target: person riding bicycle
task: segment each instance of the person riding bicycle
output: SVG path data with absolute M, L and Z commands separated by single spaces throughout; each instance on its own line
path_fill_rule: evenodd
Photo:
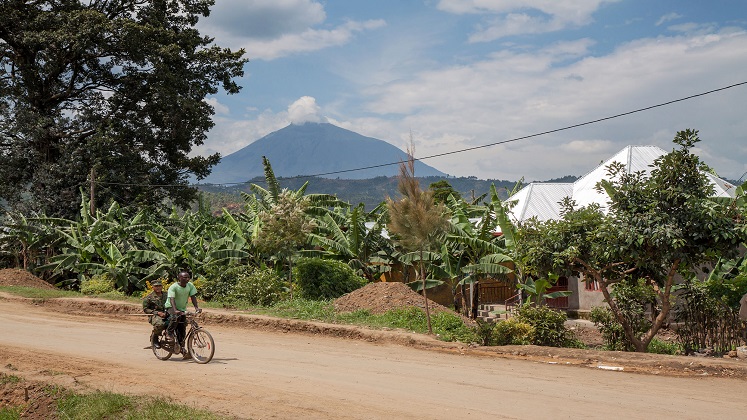
M 189 272 L 185 270 L 181 270 L 177 277 L 178 281 L 170 286 L 167 292 L 167 299 L 165 305 L 166 310 L 170 313 L 169 318 L 168 332 L 173 336 L 176 329 L 176 338 L 183 354 L 187 354 L 184 348 L 184 342 L 186 331 L 186 319 L 185 315 L 187 302 L 190 297 L 196 312 L 201 312 L 196 297 L 197 290 L 194 285 L 190 280 L 191 276 Z
M 168 296 L 163 292 L 163 286 L 160 279 L 156 279 L 151 282 L 153 291 L 144 298 L 143 303 L 143 312 L 150 315 L 148 319 L 153 328 L 150 339 L 151 343 L 154 348 L 160 348 L 158 336 L 159 337 L 168 324 L 168 313 L 166 312 L 165 305 Z

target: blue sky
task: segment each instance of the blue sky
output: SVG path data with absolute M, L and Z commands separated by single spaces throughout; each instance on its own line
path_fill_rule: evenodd
M 747 81 L 747 0 L 427 0 L 216 0 L 212 14 L 197 25 L 203 33 L 213 36 L 219 46 L 246 49 L 249 61 L 239 95 L 216 95 L 207 100 L 216 107 L 215 125 L 206 143 L 195 150 L 196 155 L 219 152 L 225 156 L 292 122 L 325 121 L 382 140 L 404 149 L 413 136 L 416 158 L 497 142 L 593 120 Z M 724 178 L 739 179 L 747 169 L 747 84 L 728 90 L 645 112 L 575 129 L 424 161 L 450 175 L 513 180 L 544 180 L 569 174 L 582 175 L 628 144 L 655 145 L 671 151 L 675 132 L 687 128 L 699 129 L 701 141 L 696 152 Z

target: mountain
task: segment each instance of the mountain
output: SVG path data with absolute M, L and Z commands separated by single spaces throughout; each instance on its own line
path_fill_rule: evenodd
M 382 140 L 364 136 L 328 123 L 307 123 L 298 125 L 293 124 L 265 136 L 245 147 L 224 157 L 213 169 L 211 175 L 200 182 L 219 184 L 245 182 L 263 174 L 262 156 L 267 156 L 277 177 L 291 177 L 299 175 L 318 175 L 328 178 L 355 179 L 364 179 L 382 176 L 397 176 L 399 169 L 397 164 L 355 171 L 324 175 L 320 174 L 405 161 L 408 157 L 402 150 Z M 417 177 L 432 176 L 447 176 L 442 172 L 421 162 L 415 162 L 415 173 Z

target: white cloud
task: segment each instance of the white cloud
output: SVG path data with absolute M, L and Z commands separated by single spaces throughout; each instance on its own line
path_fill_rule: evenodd
M 242 47 L 246 49 L 248 58 L 253 59 L 272 60 L 281 57 L 297 53 L 314 51 L 330 47 L 343 45 L 349 42 L 355 33 L 378 28 L 385 25 L 384 20 L 370 20 L 365 22 L 358 22 L 350 21 L 331 30 L 308 29 L 300 33 L 289 33 L 268 41 L 251 39 L 243 42 Z
M 409 79 L 366 89 L 369 98 L 367 111 L 380 115 L 401 115 L 401 121 L 351 121 L 347 128 L 395 142 L 412 130 L 419 133 L 419 154 L 424 156 L 501 141 L 605 117 L 743 81 L 736 78 L 747 65 L 747 33 L 730 30 L 705 34 L 642 39 L 622 45 L 606 56 L 590 56 L 587 51 L 592 42 L 588 40 L 557 44 L 538 51 L 498 51 L 484 60 L 471 64 L 422 71 Z M 701 129 L 701 148 L 728 149 L 734 153 L 713 153 L 723 157 L 710 162 L 718 171 L 738 177 L 746 168 L 747 154 L 726 139 L 746 139 L 747 123 L 742 116 L 744 87 L 593 125 L 432 160 L 435 166 L 447 173 L 514 180 L 525 175 L 546 179 L 571 174 L 583 174 L 600 161 L 629 144 L 654 144 L 671 151 L 671 140 L 679 129 L 692 128 Z
M 656 23 L 655 25 L 658 26 L 670 21 L 679 19 L 683 17 L 683 15 L 681 15 L 675 12 L 671 12 L 662 16 Z
M 293 54 L 314 51 L 334 46 L 344 45 L 351 40 L 356 33 L 378 28 L 385 25 L 384 20 L 350 21 L 334 26 L 327 23 L 327 16 L 322 3 L 311 0 L 221 0 L 216 3 L 210 16 L 199 23 L 201 31 L 214 37 L 218 40 L 219 45 L 235 49 L 244 48 L 248 59 L 271 60 Z M 327 25 L 323 28 L 316 28 L 320 25 Z
M 319 123 L 325 121 L 321 113 L 321 108 L 316 103 L 315 97 L 303 96 L 288 107 L 288 117 L 291 123 L 296 124 L 302 124 L 306 122 L 310 122 Z
M 547 0 L 440 0 L 436 7 L 443 11 L 456 14 L 478 14 L 492 16 L 477 27 L 475 32 L 469 38 L 471 42 L 486 42 L 512 35 L 546 33 L 560 30 L 569 27 L 576 27 L 586 25 L 592 22 L 592 14 L 604 3 L 616 2 L 620 0 L 571 0 L 567 1 Z
M 227 114 L 231 113 L 229 107 L 219 102 L 218 99 L 213 97 L 214 98 L 209 98 L 205 99 L 205 102 L 212 106 L 217 114 L 219 115 L 223 114 Z

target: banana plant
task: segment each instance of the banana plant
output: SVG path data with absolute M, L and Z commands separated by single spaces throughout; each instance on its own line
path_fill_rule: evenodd
M 547 279 L 543 278 L 535 280 L 530 277 L 524 283 L 520 283 L 516 286 L 527 294 L 527 298 L 526 303 L 538 306 L 543 305 L 546 299 L 550 299 L 569 296 L 573 293 L 570 291 L 559 291 L 548 293 L 545 292 L 557 283 L 558 275 L 550 273 Z
M 372 260 L 379 250 L 388 245 L 388 241 L 383 235 L 385 212 L 385 204 L 382 204 L 370 212 L 366 212 L 362 203 L 352 209 L 338 208 L 315 219 L 317 228 L 310 236 L 311 243 L 315 248 L 301 251 L 302 255 L 336 259 L 345 262 L 370 281 L 374 281 L 380 265 L 375 265 Z

